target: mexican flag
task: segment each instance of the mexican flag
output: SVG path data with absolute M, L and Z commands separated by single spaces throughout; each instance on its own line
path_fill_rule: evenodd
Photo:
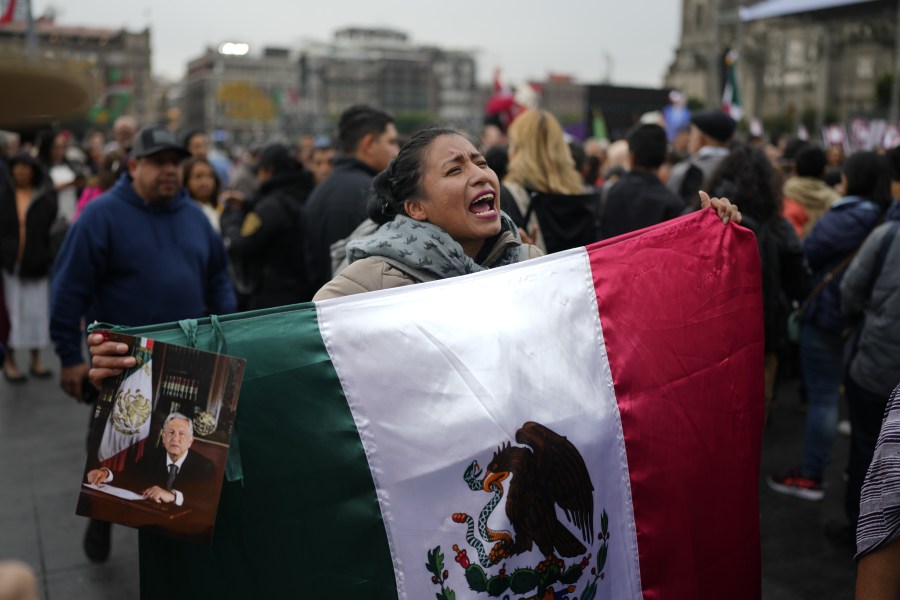
M 16 0 L 8 0 L 6 7 L 0 14 L 0 24 L 12 23 L 13 17 L 15 13 L 16 4 Z
M 272 597 L 418 599 L 509 598 L 627 599 L 760 598 L 758 474 L 763 414 L 763 333 L 758 250 L 751 232 L 735 225 L 724 226 L 710 209 L 613 240 L 474 275 L 340 299 L 186 323 L 123 330 L 174 344 L 196 338 L 198 346 L 248 358 L 228 470 L 235 475 L 223 487 L 213 546 L 201 546 L 140 532 L 142 597 L 157 597 L 176 589 L 184 597 Z
M 743 111 L 737 78 L 736 65 L 738 58 L 738 53 L 734 50 L 730 50 L 726 55 L 724 59 L 726 68 L 725 79 L 722 102 L 723 111 L 730 116 L 736 121 L 740 121 L 743 115 Z
M 145 440 L 149 435 L 153 402 L 152 371 L 152 358 L 153 340 L 145 337 L 140 339 L 132 350 L 132 354 L 136 359 L 136 365 L 120 376 L 121 381 L 109 401 L 112 403 L 98 450 L 97 459 L 102 463 L 112 460 L 117 460 L 114 471 L 123 466 L 124 455 L 120 453 Z

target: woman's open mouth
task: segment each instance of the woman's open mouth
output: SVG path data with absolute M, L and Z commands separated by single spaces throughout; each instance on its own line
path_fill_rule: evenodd
M 488 190 L 478 195 L 470 204 L 468 208 L 469 212 L 480 218 L 493 218 L 497 215 L 496 204 L 496 193 L 492 190 Z

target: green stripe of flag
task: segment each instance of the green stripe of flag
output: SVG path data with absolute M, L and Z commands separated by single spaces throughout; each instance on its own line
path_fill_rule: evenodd
M 225 353 L 248 359 L 236 421 L 244 480 L 224 483 L 213 544 L 206 547 L 141 531 L 140 538 L 141 597 L 146 598 L 168 597 L 273 598 L 290 597 L 327 598 L 342 590 L 360 598 L 396 598 L 396 585 L 388 542 L 368 464 L 343 391 L 320 336 L 315 308 L 311 304 L 242 314 L 240 319 L 221 318 L 221 329 L 226 340 Z M 130 335 L 150 337 L 161 342 L 188 345 L 188 337 L 176 323 L 119 330 Z M 209 320 L 201 320 L 197 329 L 197 348 L 214 351 L 217 346 Z

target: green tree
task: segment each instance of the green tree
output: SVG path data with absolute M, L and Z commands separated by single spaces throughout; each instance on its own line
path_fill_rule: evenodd
M 706 103 L 702 100 L 698 98 L 694 97 L 689 97 L 687 100 L 687 108 L 692 111 L 702 110 L 706 108 Z
M 794 120 L 792 116 L 785 113 L 779 113 L 766 116 L 762 119 L 764 127 L 770 138 L 775 138 L 780 137 L 786 134 L 793 134 Z
M 429 125 L 434 124 L 439 122 L 436 116 L 429 113 L 421 112 L 403 112 L 394 114 L 395 124 L 399 134 L 407 136 L 412 134 L 423 127 Z

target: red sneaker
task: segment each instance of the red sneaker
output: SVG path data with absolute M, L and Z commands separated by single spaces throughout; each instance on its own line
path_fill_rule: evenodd
M 799 469 L 794 469 L 782 475 L 771 476 L 767 479 L 767 483 L 770 488 L 776 492 L 797 497 L 808 500 L 817 501 L 824 499 L 824 491 L 822 483 L 820 479 L 814 479 L 802 476 Z

